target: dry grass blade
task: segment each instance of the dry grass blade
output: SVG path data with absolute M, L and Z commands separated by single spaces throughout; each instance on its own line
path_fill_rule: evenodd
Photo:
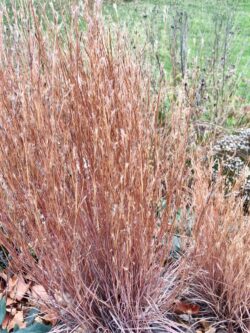
M 196 221 L 193 232 L 195 245 L 195 249 L 192 256 L 196 269 L 203 272 L 199 278 L 195 277 L 193 289 L 196 296 L 202 301 L 206 301 L 216 316 L 217 317 L 229 323 L 229 329 L 236 327 L 240 328 L 242 332 L 249 332 L 250 286 L 250 240 L 249 217 L 244 215 L 242 200 L 235 195 L 238 191 L 235 187 L 230 195 L 225 196 L 225 187 L 223 178 L 219 179 L 216 184 L 211 187 L 209 176 L 204 177 L 205 171 L 197 166 L 197 172 L 196 183 L 194 193 Z
M 186 132 L 176 123 L 169 134 L 161 135 L 157 128 L 159 99 L 151 96 L 149 81 L 145 79 L 140 64 L 130 55 L 124 38 L 118 33 L 112 36 L 104 29 L 99 18 L 89 19 L 87 33 L 81 31 L 79 22 L 83 23 L 79 10 L 75 11 L 66 34 L 62 34 L 56 18 L 51 22 L 36 14 L 32 5 L 19 8 L 19 12 L 14 11 L 14 27 L 5 38 L 0 69 L 0 168 L 3 180 L 0 196 L 0 215 L 2 226 L 1 242 L 8 250 L 12 258 L 12 269 L 27 272 L 35 282 L 42 285 L 53 299 L 49 305 L 58 311 L 60 317 L 75 326 L 81 325 L 93 329 L 105 329 L 111 332 L 137 331 L 158 320 L 171 333 L 178 328 L 164 316 L 171 306 L 172 298 L 176 291 L 174 281 L 179 277 L 177 269 L 173 278 L 168 279 L 171 269 L 163 271 L 163 264 L 171 247 L 173 234 L 169 232 L 169 219 L 173 219 L 180 204 L 185 172 Z M 165 210 L 160 219 L 155 212 L 162 195 L 161 187 L 164 181 L 167 189 Z

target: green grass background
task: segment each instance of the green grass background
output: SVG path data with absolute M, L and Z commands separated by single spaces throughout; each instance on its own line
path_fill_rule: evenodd
M 230 37 L 230 42 L 228 54 L 228 65 L 234 66 L 240 81 L 235 93 L 240 95 L 246 103 L 250 102 L 250 0 L 229 1 L 221 0 L 181 0 L 177 1 L 165 0 L 146 0 L 142 1 L 122 1 L 114 3 L 106 2 L 104 6 L 104 11 L 105 15 L 120 23 L 124 24 L 135 38 L 137 44 L 150 42 L 155 45 L 156 52 L 168 73 L 171 69 L 169 50 L 171 41 L 169 38 L 169 30 L 172 23 L 174 14 L 182 11 L 187 13 L 188 19 L 188 63 L 194 62 L 200 66 L 206 66 L 206 62 L 212 50 L 214 38 L 215 24 L 216 19 L 222 19 L 225 23 L 221 28 L 221 39 L 225 35 L 226 21 L 230 19 L 232 35 Z

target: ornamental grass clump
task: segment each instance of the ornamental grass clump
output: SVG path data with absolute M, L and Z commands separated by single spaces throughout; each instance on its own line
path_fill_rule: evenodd
M 195 221 L 193 229 L 194 251 L 190 252 L 194 267 L 202 274 L 195 274 L 191 289 L 195 296 L 196 301 L 199 300 L 206 303 L 209 310 L 207 314 L 213 318 L 226 324 L 229 332 L 249 332 L 250 326 L 250 239 L 249 216 L 244 214 L 244 201 L 239 194 L 241 190 L 240 187 L 240 181 L 233 187 L 231 192 L 225 195 L 225 179 L 219 175 L 215 183 L 212 183 L 208 172 L 206 177 L 204 168 L 197 167 L 193 195 L 194 203 Z
M 161 102 L 160 95 L 154 97 L 138 58 L 131 56 L 125 36 L 117 32 L 110 33 L 102 24 L 100 16 L 82 18 L 79 8 L 74 8 L 71 17 L 60 15 L 52 9 L 53 19 L 46 18 L 44 10 L 24 5 L 15 10 L 13 6 L 11 18 L 4 10 L 0 49 L 0 162 L 1 184 L 0 199 L 1 243 L 7 250 L 11 258 L 9 268 L 14 272 L 21 271 L 34 281 L 43 285 L 50 297 L 46 305 L 57 313 L 58 319 L 73 330 L 81 326 L 89 331 L 102 330 L 110 332 L 136 332 L 159 326 L 169 332 L 177 331 L 177 326 L 166 316 L 178 291 L 175 281 L 183 281 L 178 266 L 163 265 L 171 250 L 173 233 L 169 221 L 174 224 L 177 209 L 180 205 L 186 168 L 185 159 L 187 130 L 183 126 L 183 113 L 178 121 L 174 121 L 169 132 L 159 131 L 157 124 L 159 106 Z M 156 210 L 164 194 L 166 207 L 159 217 Z M 175 119 L 181 115 L 176 112 Z

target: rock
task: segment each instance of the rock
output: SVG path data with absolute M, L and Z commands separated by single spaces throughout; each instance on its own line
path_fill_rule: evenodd
M 243 161 L 247 161 L 249 159 L 250 155 L 250 128 L 242 130 L 240 130 L 234 134 L 230 135 L 228 135 L 219 140 L 214 147 L 214 151 L 219 155 L 227 155 L 233 157 L 233 156 L 238 157 Z
M 244 169 L 245 175 L 245 183 L 242 189 L 242 195 L 244 199 L 244 210 L 248 212 L 250 204 L 250 128 L 246 128 L 238 131 L 231 135 L 227 135 L 217 141 L 213 148 L 215 159 L 219 160 L 222 165 L 224 173 L 228 175 L 228 179 L 232 182 Z

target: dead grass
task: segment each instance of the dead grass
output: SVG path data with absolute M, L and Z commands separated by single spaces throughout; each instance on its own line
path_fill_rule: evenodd
M 112 34 L 103 25 L 99 15 L 83 18 L 80 8 L 74 7 L 67 31 L 54 11 L 54 22 L 47 19 L 44 11 L 23 4 L 17 13 L 13 7 L 13 18 L 4 11 L 0 48 L 0 164 L 1 176 L 0 209 L 1 231 L 0 240 L 11 256 L 10 267 L 13 271 L 23 271 L 32 280 L 43 285 L 52 297 L 47 305 L 56 311 L 61 320 L 73 330 L 81 327 L 87 330 L 114 332 L 144 332 L 160 327 L 167 332 L 176 332 L 180 328 L 168 316 L 174 301 L 187 285 L 187 274 L 194 279 L 189 291 L 202 302 L 206 302 L 218 319 L 230 322 L 229 329 L 238 326 L 243 333 L 249 331 L 250 285 L 250 258 L 249 226 L 243 213 L 241 202 L 232 195 L 225 197 L 224 179 L 218 177 L 216 185 L 211 185 L 210 171 L 199 164 L 202 154 L 192 157 L 189 141 L 189 114 L 178 101 L 166 127 L 159 128 L 158 120 L 161 107 L 161 91 L 155 96 L 152 92 L 150 73 L 130 51 L 126 35 L 116 32 Z M 176 219 L 180 208 L 183 213 L 181 222 L 185 221 L 187 210 L 193 222 L 192 239 L 188 239 L 185 255 L 178 261 L 168 260 L 173 246 L 174 233 L 180 229 Z M 191 265 L 187 273 L 186 258 Z M 165 208 L 158 210 L 162 200 Z M 189 274 L 197 269 L 198 275 Z
M 10 35 L 6 34 L 1 51 L 0 88 L 0 168 L 2 176 L 2 188 L 0 198 L 0 214 L 2 229 L 1 242 L 8 250 L 12 258 L 11 266 L 14 271 L 23 270 L 33 280 L 43 284 L 51 296 L 51 306 L 58 310 L 59 316 L 73 327 L 80 326 L 95 330 L 100 329 L 112 332 L 144 331 L 152 324 L 159 325 L 171 333 L 177 330 L 177 325 L 171 322 L 166 315 L 171 306 L 177 290 L 175 281 L 181 278 L 177 269 L 171 266 L 166 270 L 163 264 L 171 248 L 173 234 L 169 229 L 169 219 L 174 217 L 180 203 L 185 168 L 186 132 L 180 138 L 178 122 L 172 128 L 171 133 L 164 136 L 159 134 L 157 123 L 160 96 L 151 97 L 149 80 L 144 77 L 139 63 L 130 54 L 123 36 L 118 33 L 112 38 L 102 25 L 100 18 L 88 18 L 86 34 L 80 31 L 78 23 L 83 19 L 76 8 L 67 35 L 62 34 L 57 22 L 47 23 L 46 32 L 32 6 L 25 6 L 14 13 L 14 24 Z M 167 185 L 167 208 L 159 219 L 156 214 L 156 207 L 162 195 L 162 181 Z
M 225 321 L 228 325 L 229 332 L 235 332 L 236 327 L 241 329 L 241 332 L 249 332 L 250 324 L 250 267 L 249 263 L 250 255 L 250 240 L 249 217 L 244 215 L 244 212 L 242 200 L 239 196 L 239 184 L 234 187 L 229 195 L 225 196 L 225 187 L 223 178 L 219 177 L 216 183 L 211 185 L 211 181 L 208 175 L 206 178 L 204 169 L 199 171 L 197 167 L 196 180 L 194 192 L 194 208 L 196 217 L 193 232 L 195 250 L 192 254 L 192 259 L 197 270 L 194 276 L 193 290 L 197 300 L 205 301 L 217 320 Z M 197 272 L 201 271 L 201 275 Z

